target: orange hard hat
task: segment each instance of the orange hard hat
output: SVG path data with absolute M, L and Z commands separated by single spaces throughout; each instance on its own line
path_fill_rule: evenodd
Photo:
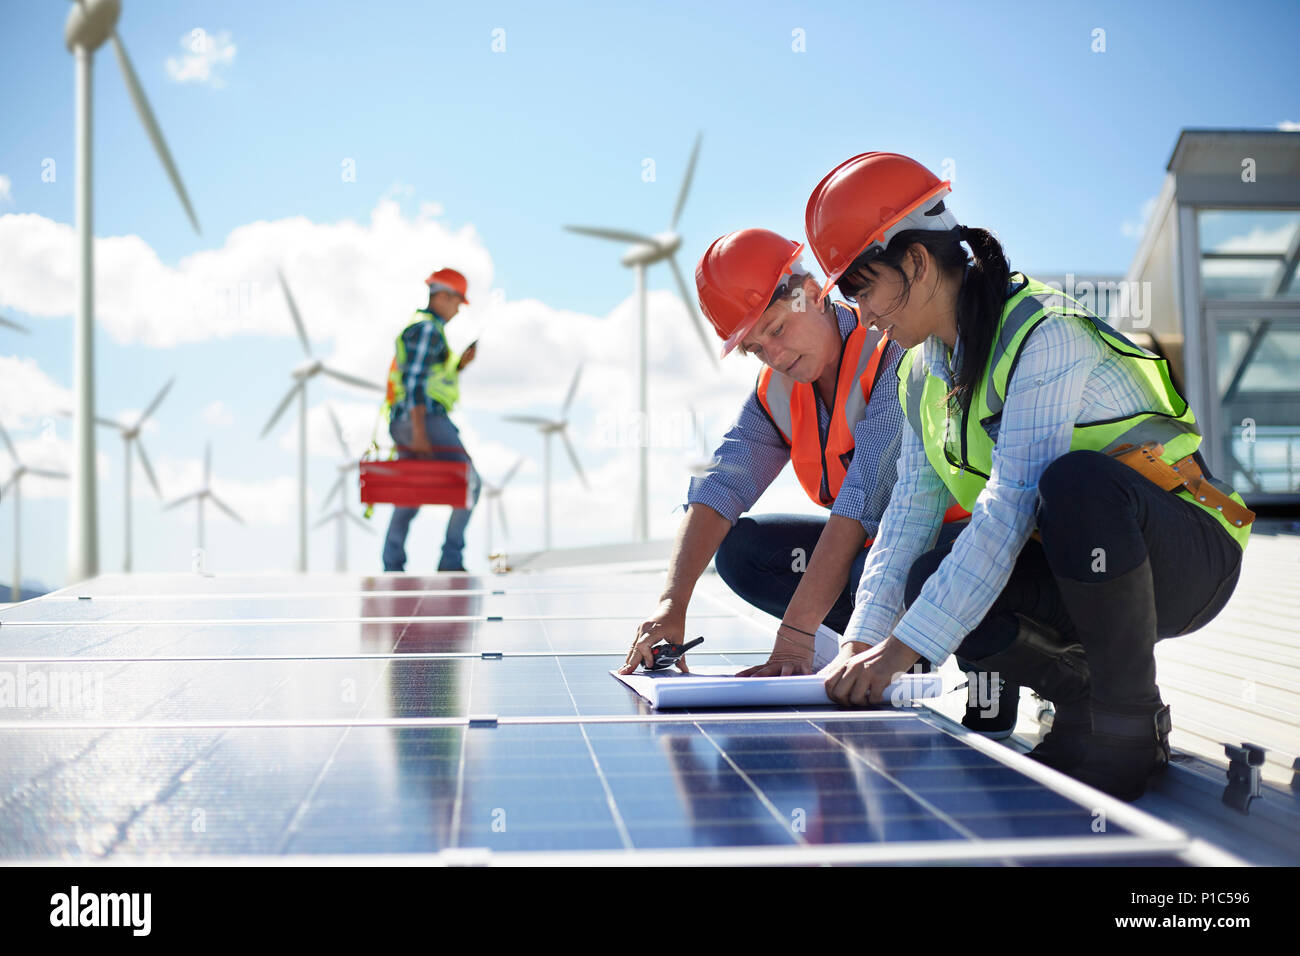
M 908 157 L 890 152 L 869 152 L 852 157 L 831 170 L 813 190 L 806 208 L 805 224 L 809 246 L 828 278 L 820 296 L 824 298 L 857 258 L 877 247 L 881 254 L 895 235 L 906 230 L 942 231 L 958 228 L 955 215 L 940 203 L 951 191 L 951 182 L 939 180 L 928 168 Z
M 459 295 L 466 305 L 470 304 L 467 295 L 467 280 L 460 272 L 449 268 L 443 268 L 432 273 L 425 281 L 426 285 L 430 287 L 430 293 L 437 291 L 433 286 L 440 286 Z
M 785 276 L 791 274 L 803 249 L 802 244 L 765 229 L 749 228 L 724 235 L 713 242 L 700 259 L 695 271 L 699 302 L 702 310 L 724 343 L 721 354 L 724 358 L 749 333 L 769 304 Z

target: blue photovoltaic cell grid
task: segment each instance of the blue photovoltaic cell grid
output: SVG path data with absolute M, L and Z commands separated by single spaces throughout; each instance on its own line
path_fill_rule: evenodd
M 469 848 L 522 852 L 960 843 L 1051 838 L 1121 841 L 1136 833 L 1113 822 L 1097 834 L 1092 811 L 967 745 L 924 711 L 857 712 L 785 708 L 776 720 L 740 714 L 719 719 L 663 721 L 607 671 L 618 664 L 641 615 L 654 606 L 658 582 L 645 576 L 390 577 L 280 578 L 231 579 L 149 575 L 104 577 L 79 588 L 0 612 L 0 681 L 44 679 L 64 697 L 9 702 L 0 712 L 0 857 L 77 859 L 222 854 L 416 853 Z M 696 665 L 759 662 L 770 637 L 717 601 L 697 597 L 687 634 L 705 634 L 707 652 L 689 657 Z M 494 714 L 502 724 L 466 727 L 464 717 Z M 1141 856 L 1147 864 L 1179 862 L 1176 853 Z M 1064 850 L 1047 862 L 1077 862 Z

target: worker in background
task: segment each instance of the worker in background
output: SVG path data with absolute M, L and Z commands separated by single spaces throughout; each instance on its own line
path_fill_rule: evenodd
M 896 482 L 866 565 L 840 655 L 824 673 L 830 698 L 854 706 L 879 701 L 890 680 L 923 658 L 938 666 L 951 654 L 1031 688 L 1057 705 L 1054 728 L 1029 756 L 1123 799 L 1135 799 L 1169 759 L 1170 713 L 1155 682 L 1154 643 L 1201 628 L 1223 608 L 1235 588 L 1252 516 L 1234 490 L 1204 474 L 1194 414 L 1172 383 L 1166 361 L 1143 350 L 1070 298 L 1010 268 L 999 241 L 987 230 L 958 225 L 946 201 L 951 187 L 914 160 L 893 153 L 866 153 L 832 169 L 812 193 L 805 212 L 809 243 L 832 287 L 857 303 L 863 321 L 910 350 L 898 365 L 898 400 L 907 417 Z M 951 544 L 934 543 L 950 496 L 971 510 L 972 519 Z
M 466 277 L 451 268 L 437 270 L 425 280 L 429 291 L 427 307 L 417 310 L 408 325 L 397 338 L 395 359 L 390 369 L 388 387 L 389 429 L 400 458 L 423 457 L 439 460 L 469 461 L 456 428 L 449 416 L 459 397 L 458 375 L 475 359 L 476 344 L 459 356 L 452 352 L 445 337 L 445 326 L 468 301 Z M 463 571 L 464 533 L 480 491 L 479 477 L 470 465 L 470 508 L 452 510 L 437 571 Z M 382 554 L 385 571 L 404 571 L 406 563 L 405 543 L 410 524 L 419 508 L 394 507 Z
M 746 229 L 719 238 L 706 250 L 695 270 L 700 306 L 724 344 L 723 357 L 736 348 L 758 357 L 765 367 L 704 477 L 691 479 L 686 515 L 678 531 L 660 604 L 638 630 L 621 673 L 652 662 L 651 647 L 660 642 L 683 643 L 687 608 L 697 580 L 713 558 L 718 574 L 739 596 L 780 620 L 768 662 L 741 672 L 745 676 L 784 676 L 812 673 L 838 651 L 838 634 L 847 624 L 869 537 L 873 535 L 892 488 L 903 417 L 897 401 L 895 369 L 903 351 L 877 332 L 861 327 L 854 306 L 817 300 L 819 284 L 798 264 L 803 245 L 764 229 Z M 789 461 L 809 498 L 831 514 L 744 516 Z

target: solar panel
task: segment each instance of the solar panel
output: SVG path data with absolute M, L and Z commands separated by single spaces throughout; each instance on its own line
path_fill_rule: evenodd
M 1188 864 L 1206 859 L 1185 833 L 1035 765 L 923 708 L 852 711 L 823 707 L 656 712 L 610 675 L 659 592 L 654 575 L 533 574 L 501 577 L 112 575 L 0 612 L 0 692 L 23 685 L 23 696 L 0 707 L 0 855 L 6 859 L 409 854 L 478 854 L 537 862 L 631 851 L 646 862 L 751 862 Z M 706 592 L 697 596 L 687 631 L 707 638 L 695 664 L 753 664 L 765 659 L 768 636 L 764 624 Z

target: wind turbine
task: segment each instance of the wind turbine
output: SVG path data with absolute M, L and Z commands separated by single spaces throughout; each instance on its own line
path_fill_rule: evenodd
M 139 453 L 141 463 L 148 478 L 159 498 L 163 496 L 140 437 L 141 428 L 169 391 L 174 382 L 174 378 L 166 383 L 133 426 L 127 426 L 111 419 L 97 418 L 99 425 L 116 428 L 124 440 L 124 466 L 125 470 L 124 493 L 125 506 L 124 529 L 124 550 L 123 571 L 129 573 L 132 569 L 132 536 L 131 505 L 132 453 L 133 445 Z
M 621 229 L 566 225 L 568 231 L 633 245 L 625 251 L 620 261 L 624 265 L 634 269 L 638 315 L 637 338 L 637 383 L 639 420 L 645 429 L 639 449 L 637 508 L 634 531 L 638 540 L 648 540 L 648 448 L 650 436 L 647 393 L 647 323 L 645 274 L 648 267 L 660 261 L 666 260 L 704 348 L 716 368 L 715 348 L 700 316 L 693 304 L 695 298 L 690 292 L 675 258 L 683 239 L 675 230 L 691 184 L 702 137 L 697 135 L 668 229 L 663 233 L 653 236 Z
M 693 429 L 693 437 L 697 440 L 699 449 L 698 457 L 688 462 L 687 467 L 691 474 L 696 477 L 703 477 L 711 471 L 715 464 L 714 454 L 708 448 L 703 431 L 699 427 L 698 418 L 695 408 L 690 406 Z
M 74 338 L 74 405 L 73 428 L 74 457 L 68 528 L 69 542 L 68 579 L 74 583 L 98 574 L 97 502 L 95 477 L 94 396 L 92 105 L 93 58 L 96 50 L 111 39 L 124 82 L 136 111 L 196 233 L 200 232 L 198 222 L 163 136 L 115 28 L 121 12 L 121 0 L 76 0 L 65 24 L 65 44 L 75 59 L 76 106 L 76 153 L 75 192 L 78 263 L 76 286 L 76 316 Z
M 264 439 L 297 394 L 299 401 L 299 547 L 297 570 L 304 573 L 307 569 L 307 387 L 308 381 L 319 374 L 324 374 L 349 384 L 374 391 L 384 391 L 381 387 L 324 365 L 321 360 L 314 358 L 302 318 L 282 272 L 277 269 L 277 275 L 293 321 L 307 358 L 290 372 L 295 383 L 276 408 L 260 435 Z
M 21 483 L 24 476 L 29 474 L 52 479 L 67 479 L 68 475 L 64 472 L 28 467 L 22 463 L 6 430 L 0 425 L 0 435 L 14 463 L 14 469 L 3 487 L 0 487 L 0 499 L 11 487 L 13 491 L 14 513 L 14 528 L 13 535 L 14 547 L 13 570 L 13 582 L 11 588 L 11 600 L 15 602 L 20 601 L 21 573 L 20 561 L 21 553 Z
M 342 497 L 348 478 L 357 470 L 360 460 L 351 458 L 341 426 L 332 408 L 328 404 L 326 407 L 345 460 L 336 466 L 339 474 L 322 506 L 322 513 L 336 495 L 341 495 L 339 508 L 321 519 L 314 527 L 319 528 L 331 520 L 337 521 L 336 556 L 336 571 L 343 572 L 347 571 L 346 546 L 346 521 L 350 519 L 368 533 L 373 535 L 374 531 L 371 527 L 348 510 L 346 499 Z
M 498 485 L 493 485 L 483 480 L 483 488 L 487 503 L 487 554 L 490 560 L 494 552 L 492 546 L 493 532 L 493 517 L 494 505 L 502 527 L 503 532 L 508 536 L 508 526 L 502 496 L 505 487 L 525 460 L 521 456 L 507 472 Z
M 163 510 L 169 510 L 192 500 L 197 500 L 197 546 L 200 550 L 204 548 L 204 501 L 209 498 L 214 505 L 238 523 L 244 524 L 243 519 L 212 492 L 210 486 L 211 460 L 210 442 L 205 445 L 204 470 L 203 484 L 200 489 L 164 506 Z
M 579 365 L 571 384 L 561 410 L 559 419 L 548 419 L 537 416 L 523 415 L 512 415 L 502 416 L 505 420 L 535 425 L 544 437 L 543 477 L 544 517 L 544 546 L 548 551 L 551 547 L 551 508 L 550 485 L 551 439 L 555 434 L 559 434 L 575 469 L 584 485 L 589 487 L 575 452 L 569 440 L 566 429 L 568 424 L 567 415 L 571 403 L 575 395 L 582 369 Z
M 28 329 L 24 326 L 3 316 L 0 316 L 0 326 L 11 328 L 23 334 L 30 334 Z

